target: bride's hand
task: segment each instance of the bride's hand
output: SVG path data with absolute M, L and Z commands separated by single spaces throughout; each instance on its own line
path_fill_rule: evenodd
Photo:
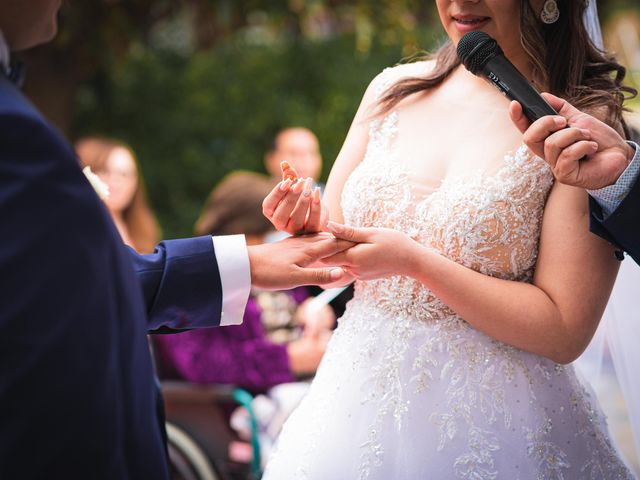
M 328 211 L 321 201 L 319 187 L 314 187 L 313 178 L 300 179 L 295 171 L 287 162 L 283 162 L 281 166 L 283 173 L 283 179 L 267 196 L 263 202 L 263 213 L 278 230 L 294 235 L 314 233 L 324 230 L 328 219 Z
M 328 221 L 327 230 L 339 239 L 346 239 L 357 244 L 352 247 L 335 255 L 321 260 L 327 265 L 340 265 L 350 274 L 360 280 L 369 280 L 388 277 L 396 275 L 413 276 L 416 256 L 420 254 L 422 246 L 400 231 L 386 228 L 356 228 Z

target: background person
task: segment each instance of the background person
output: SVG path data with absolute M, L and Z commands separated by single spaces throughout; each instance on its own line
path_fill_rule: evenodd
M 143 180 L 137 160 L 132 150 L 123 143 L 113 140 L 97 137 L 87 137 L 76 141 L 75 148 L 83 166 L 88 166 L 105 182 L 109 189 L 109 195 L 104 201 L 124 243 L 130 246 L 140 253 L 151 253 L 160 239 L 160 229 L 157 221 L 149 206 Z
M 322 159 L 318 140 L 315 134 L 309 129 L 302 127 L 288 127 L 279 131 L 274 138 L 271 150 L 265 156 L 265 167 L 270 176 L 279 182 L 281 175 L 281 170 L 280 166 L 282 162 L 287 162 L 295 168 L 300 178 L 311 178 L 316 182 L 318 181 L 322 170 Z

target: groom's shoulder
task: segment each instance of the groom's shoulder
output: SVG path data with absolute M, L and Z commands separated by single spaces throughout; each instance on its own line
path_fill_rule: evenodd
M 17 88 L 4 76 L 0 74 L 0 117 L 9 117 L 18 118 L 22 117 L 40 121 L 44 121 L 43 117 L 28 99 L 24 95 L 21 91 Z
M 3 76 L 0 74 L 0 157 L 5 159 L 9 157 L 14 159 L 20 157 L 20 151 L 46 151 L 50 160 L 54 157 L 65 157 L 77 164 L 73 150 L 61 133 L 56 130 L 21 92 Z

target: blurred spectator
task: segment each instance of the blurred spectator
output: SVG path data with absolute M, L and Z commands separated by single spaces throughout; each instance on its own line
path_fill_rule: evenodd
M 318 139 L 312 131 L 303 127 L 290 127 L 282 130 L 275 136 L 271 150 L 265 156 L 265 166 L 267 171 L 272 178 L 277 178 L 280 182 L 281 176 L 280 162 L 286 161 L 295 168 L 300 178 L 312 177 L 317 183 L 322 170 L 322 160 L 320 152 Z
M 310 296 L 303 287 L 283 292 L 253 291 L 247 305 L 242 325 L 215 329 L 200 329 L 169 336 L 156 336 L 155 341 L 159 364 L 165 377 L 179 378 L 198 383 L 230 384 L 243 387 L 255 393 L 315 372 L 323 354 L 335 318 L 331 309 L 327 306 L 312 316 L 304 301 Z M 262 243 L 264 237 L 273 230 L 271 224 L 262 214 L 261 202 L 273 186 L 269 177 L 247 172 L 238 172 L 226 177 L 212 192 L 196 225 L 196 234 L 227 235 L 244 233 L 248 245 Z
M 140 253 L 151 253 L 160 239 L 160 231 L 157 221 L 149 207 L 141 174 L 136 158 L 132 150 L 123 143 L 110 139 L 95 137 L 86 137 L 78 141 L 75 146 L 78 155 L 83 166 L 88 166 L 109 186 L 109 195 L 104 201 L 125 244 L 130 246 Z

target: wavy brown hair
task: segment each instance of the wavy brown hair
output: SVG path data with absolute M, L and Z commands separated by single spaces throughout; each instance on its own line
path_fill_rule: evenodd
M 549 92 L 568 101 L 578 108 L 595 114 L 611 125 L 628 133 L 622 115 L 625 93 L 631 99 L 637 94 L 636 90 L 622 84 L 626 70 L 614 57 L 600 50 L 593 44 L 583 23 L 583 15 L 588 4 L 587 0 L 557 0 L 561 15 L 555 23 L 548 25 L 542 23 L 530 0 L 520 0 L 520 21 L 521 43 L 533 67 L 534 82 Z M 428 77 L 411 77 L 400 80 L 390 87 L 379 101 L 377 114 L 387 113 L 407 96 L 436 87 L 448 77 L 460 64 L 452 40 L 447 40 L 434 54 L 421 58 L 435 61 L 434 69 Z
M 160 229 L 157 221 L 149 206 L 143 179 L 137 158 L 131 148 L 122 142 L 116 140 L 100 137 L 85 137 L 76 142 L 75 149 L 83 166 L 89 166 L 95 173 L 103 170 L 110 155 L 116 149 L 122 148 L 127 150 L 135 161 L 138 177 L 137 188 L 130 203 L 123 212 L 123 218 L 135 249 L 141 253 L 151 253 L 160 239 Z

